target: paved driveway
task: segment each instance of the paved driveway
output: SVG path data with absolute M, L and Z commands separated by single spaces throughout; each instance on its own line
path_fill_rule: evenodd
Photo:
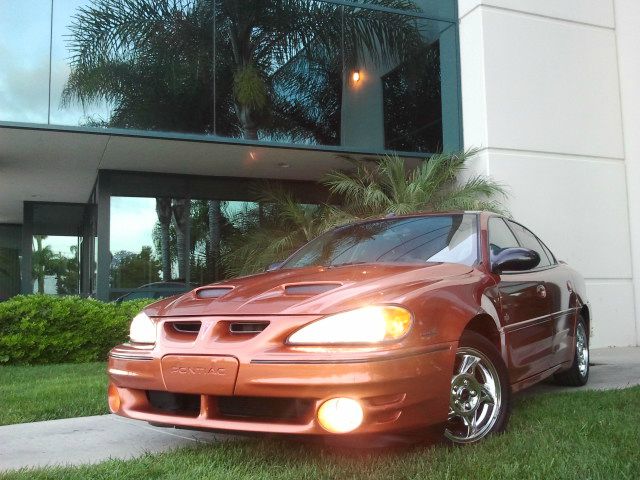
M 213 442 L 238 438 L 233 436 L 184 430 L 153 427 L 144 422 L 126 419 L 112 415 L 103 415 L 5 426 L 0 427 L 0 471 L 24 467 L 63 464 L 74 464 L 95 463 L 111 458 L 125 459 L 139 456 L 147 452 L 161 452 L 197 442 Z M 562 391 L 579 391 L 585 389 L 605 389 L 622 388 L 640 384 L 640 348 L 593 349 L 591 359 L 593 363 L 589 385 L 580 389 L 556 387 L 548 384 L 538 385 L 527 391 L 526 395 Z

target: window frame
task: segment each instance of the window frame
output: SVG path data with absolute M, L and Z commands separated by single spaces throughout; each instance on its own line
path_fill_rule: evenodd
M 511 275 L 542 271 L 557 267 L 559 263 L 553 253 L 540 239 L 537 235 L 528 228 L 520 223 L 511 219 L 497 215 L 489 216 L 487 223 L 487 245 L 486 252 L 489 263 L 489 267 L 491 268 L 491 259 L 489 241 L 490 229 L 490 221 L 494 218 L 501 219 L 506 225 L 518 243 L 518 246 L 522 248 L 528 248 L 523 246 L 521 241 L 516 233 L 509 223 L 516 224 L 528 232 L 537 240 L 550 263 L 549 265 L 521 271 L 505 271 L 500 273 L 500 275 Z M 552 257 L 550 259 L 547 253 L 550 253 Z

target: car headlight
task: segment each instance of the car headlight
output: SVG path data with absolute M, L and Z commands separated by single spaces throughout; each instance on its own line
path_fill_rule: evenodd
M 381 306 L 365 307 L 328 316 L 307 325 L 292 334 L 287 340 L 288 344 L 322 345 L 331 344 L 365 344 L 396 340 L 405 336 L 411 328 L 412 320 L 412 315 L 407 309 L 397 306 Z
M 132 343 L 153 344 L 156 342 L 156 324 L 143 312 L 142 312 L 135 316 L 131 323 L 130 330 L 130 339 Z

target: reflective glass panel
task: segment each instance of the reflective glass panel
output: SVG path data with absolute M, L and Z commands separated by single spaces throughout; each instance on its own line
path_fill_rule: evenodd
M 48 123 L 48 95 L 51 0 L 0 0 L 0 121 L 7 121 L 37 123 Z
M 56 236 L 34 235 L 32 250 L 32 267 L 33 293 L 56 295 L 77 295 L 80 291 L 80 263 L 78 237 L 68 236 Z
M 443 150 L 442 88 L 448 80 L 440 68 L 440 34 L 450 25 L 444 22 L 428 21 L 405 15 L 399 15 L 361 8 L 345 8 L 345 44 L 344 51 L 347 82 L 343 99 L 343 146 L 365 149 L 423 152 L 438 152 Z M 457 72 L 446 72 L 455 83 Z
M 101 69 L 96 66 L 92 68 L 88 65 L 83 68 L 76 64 L 78 43 L 75 38 L 81 34 L 76 27 L 83 25 L 83 36 L 97 37 L 97 30 L 91 30 L 79 19 L 86 18 L 94 8 L 90 0 L 66 0 L 53 2 L 51 62 L 51 106 L 50 122 L 57 125 L 80 126 L 109 126 L 113 113 L 110 107 L 111 102 L 103 95 L 97 95 L 95 87 L 99 87 L 101 93 L 107 93 L 103 84 L 96 84 L 97 79 L 105 80 L 109 75 L 113 81 L 117 79 L 102 65 Z M 115 71 L 116 67 L 110 67 Z
M 148 198 L 112 197 L 111 202 L 110 246 L 111 256 L 110 280 L 111 288 L 111 299 L 117 299 L 140 287 L 162 281 L 162 258 L 157 244 L 159 227 L 155 199 Z M 166 280 L 171 280 L 172 264 L 169 268 L 170 275 Z M 150 292 L 150 298 L 153 298 L 154 292 Z
M 183 0 L 172 2 L 149 0 L 26 0 L 22 2 L 0 0 L 0 120 L 187 134 L 308 146 L 324 146 L 373 153 L 388 151 L 429 153 L 460 148 L 456 26 L 453 20 L 454 0 L 426 0 L 394 2 L 375 0 L 342 4 L 317 0 L 275 2 L 260 0 Z

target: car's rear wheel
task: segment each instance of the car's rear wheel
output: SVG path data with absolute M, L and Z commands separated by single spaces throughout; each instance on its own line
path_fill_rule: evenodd
M 451 384 L 449 414 L 444 436 L 452 442 L 462 444 L 474 443 L 493 433 L 498 433 L 505 429 L 510 413 L 511 393 L 507 369 L 497 349 L 484 337 L 474 332 L 463 332 L 456 355 Z
M 586 324 L 583 318 L 579 317 L 576 327 L 575 342 L 575 352 L 573 362 L 571 366 L 568 370 L 555 374 L 554 380 L 558 385 L 573 386 L 583 386 L 588 382 L 589 374 L 589 339 L 587 333 Z

